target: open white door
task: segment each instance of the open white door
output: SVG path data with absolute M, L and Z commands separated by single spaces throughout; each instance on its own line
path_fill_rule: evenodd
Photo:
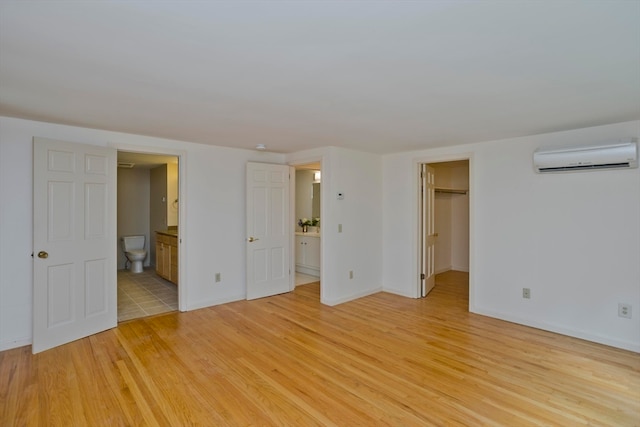
M 117 326 L 117 296 L 116 261 L 117 240 L 116 229 L 116 150 L 88 145 L 34 138 L 33 229 L 33 354 Z
M 420 222 L 419 228 L 420 238 L 420 274 L 419 283 L 420 285 L 419 296 L 424 297 L 435 287 L 435 242 L 437 235 L 435 232 L 435 217 L 434 213 L 435 209 L 435 169 L 425 164 L 420 164 L 420 210 L 419 214 Z
M 248 162 L 246 171 L 247 219 L 247 239 L 246 243 L 247 259 L 247 299 L 254 299 L 291 291 L 290 280 L 290 239 L 291 227 L 289 215 L 289 193 L 290 185 L 289 166 Z

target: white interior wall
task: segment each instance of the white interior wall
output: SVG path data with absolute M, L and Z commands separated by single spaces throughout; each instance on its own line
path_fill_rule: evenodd
M 382 227 L 382 165 L 380 156 L 373 154 L 333 147 L 305 151 L 288 155 L 286 160 L 291 164 L 301 164 L 322 161 L 321 209 L 321 270 L 322 284 L 321 301 L 326 304 L 333 305 L 376 292 L 381 290 L 382 240 L 380 231 Z M 337 196 L 339 192 L 344 194 L 344 200 L 338 200 Z M 354 278 L 349 280 L 349 270 L 354 272 Z M 338 232 L 338 225 L 342 223 L 342 233 Z
M 150 181 L 150 174 L 148 169 L 135 169 L 119 168 L 117 172 L 117 222 L 118 248 L 117 263 L 118 269 L 123 269 L 125 264 L 125 258 L 120 239 L 124 236 L 135 235 L 145 235 L 146 239 L 145 243 L 148 254 L 150 241 L 149 230 L 150 207 L 149 203 Z M 149 265 L 151 257 L 148 255 L 144 265 Z
M 7 125 L 7 120 L 0 118 L 0 297 L 0 351 L 9 348 L 31 343 L 32 323 L 31 315 L 32 311 L 32 245 L 33 241 L 32 224 L 32 140 L 33 134 L 26 138 L 22 129 Z
M 286 156 L 287 161 L 322 160 L 323 282 L 328 282 L 322 296 L 324 303 L 334 304 L 379 290 L 383 282 L 386 291 L 416 297 L 415 275 L 417 271 L 417 162 L 439 162 L 470 156 L 470 208 L 472 216 L 470 236 L 471 311 L 638 351 L 640 350 L 640 286 L 640 170 L 604 171 L 542 176 L 532 173 L 531 152 L 538 146 L 594 143 L 622 137 L 639 137 L 640 121 L 620 124 L 499 141 L 382 156 L 331 147 Z M 189 253 L 185 265 L 188 289 L 186 307 L 191 309 L 245 298 L 245 201 L 244 174 L 246 161 L 284 162 L 284 155 L 210 146 L 163 139 L 0 117 L 0 200 L 7 201 L 0 204 L 0 350 L 31 343 L 32 238 L 32 137 L 37 136 L 125 149 L 147 147 L 151 150 L 183 153 L 187 168 L 185 177 L 187 208 L 181 250 Z M 617 302 L 625 302 L 635 306 L 634 319 L 617 318 Z M 531 287 L 532 299 L 523 301 L 520 288 Z M 223 282 L 214 284 L 213 273 L 221 271 Z M 337 201 L 337 191 L 345 193 L 345 200 Z M 349 270 L 355 271 L 354 279 L 348 279 Z M 338 224 L 343 224 L 343 233 L 338 233 Z
M 532 152 L 541 146 L 582 145 L 640 136 L 640 121 L 611 125 L 468 145 L 389 155 L 383 157 L 384 184 L 383 271 L 384 290 L 416 297 L 414 274 L 417 261 L 417 244 L 414 234 L 417 215 L 416 172 L 418 162 L 446 161 L 464 156 L 470 156 L 470 207 L 471 217 L 470 240 L 470 311 L 640 352 L 640 315 L 628 320 L 617 316 L 619 301 L 640 308 L 640 169 L 599 171 L 541 175 L 532 170 Z M 522 299 L 522 287 L 531 288 L 531 299 Z
M 128 151 L 152 151 L 172 154 L 183 153 L 186 165 L 185 184 L 187 189 L 184 199 L 188 205 L 184 221 L 185 229 L 181 231 L 183 242 L 180 249 L 186 256 L 184 267 L 186 292 L 184 304 L 188 310 L 244 298 L 246 293 L 245 282 L 245 167 L 248 160 L 283 164 L 284 155 L 273 153 L 217 147 L 199 144 L 10 118 L 0 117 L 0 252 L 0 350 L 31 343 L 32 295 L 32 137 L 38 136 L 80 143 L 108 146 Z M 219 283 L 214 283 L 214 272 L 220 272 L 223 280 Z

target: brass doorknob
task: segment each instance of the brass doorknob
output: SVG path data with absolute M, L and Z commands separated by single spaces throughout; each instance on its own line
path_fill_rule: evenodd
M 45 251 L 41 251 L 38 253 L 38 257 L 41 258 L 45 259 L 48 258 L 48 253 Z
M 249 242 L 253 242 L 259 240 L 258 238 L 250 237 L 248 239 Z

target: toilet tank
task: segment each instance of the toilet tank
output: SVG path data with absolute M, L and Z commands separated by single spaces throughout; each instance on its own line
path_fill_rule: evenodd
M 122 238 L 124 251 L 127 252 L 134 250 L 143 250 L 145 246 L 145 235 L 140 235 L 138 236 L 123 236 Z

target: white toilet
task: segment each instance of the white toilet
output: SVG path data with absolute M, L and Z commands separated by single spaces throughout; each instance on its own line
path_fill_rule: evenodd
M 145 249 L 145 235 L 141 235 L 137 236 L 122 236 L 122 248 L 128 261 L 130 264 L 130 271 L 133 273 L 139 273 L 143 272 L 143 262 L 146 258 L 147 252 Z M 124 267 L 127 268 L 126 262 Z

